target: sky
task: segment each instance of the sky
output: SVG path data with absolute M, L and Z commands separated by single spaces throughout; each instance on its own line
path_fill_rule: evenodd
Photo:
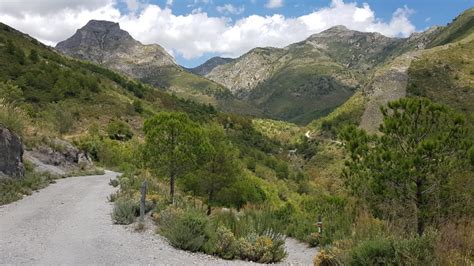
M 464 10 L 474 6 L 474 0 L 243 0 L 0 0 L 0 21 L 34 37 L 45 44 L 53 46 L 73 35 L 77 29 L 83 26 L 91 19 L 97 19 L 119 22 L 122 29 L 126 30 L 136 39 L 145 44 L 157 43 L 163 46 L 182 66 L 193 67 L 214 56 L 237 57 L 253 48 L 266 46 L 281 47 L 303 40 L 311 35 L 336 25 L 342 25 L 354 30 L 376 32 L 392 37 L 407 37 L 414 32 L 422 31 L 434 25 L 445 25 Z

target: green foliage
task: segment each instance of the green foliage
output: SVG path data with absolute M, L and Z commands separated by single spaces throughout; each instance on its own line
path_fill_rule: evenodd
M 362 243 L 351 251 L 351 259 L 349 265 L 359 266 L 372 265 L 396 265 L 396 252 L 393 246 L 391 241 L 387 240 L 370 240 Z
M 135 111 L 136 112 L 141 114 L 142 112 L 143 114 L 144 108 L 143 110 L 143 105 L 142 101 L 141 101 L 137 99 L 133 101 L 132 104 Z
M 4 102 L 5 103 L 15 105 L 20 103 L 24 100 L 22 91 L 19 87 L 12 83 L 13 82 L 7 81 L 9 82 L 0 82 L 0 98 L 2 98 Z
M 177 248 L 194 252 L 202 250 L 209 237 L 207 232 L 208 218 L 201 212 L 193 210 L 184 211 L 171 206 L 160 213 L 160 217 L 158 223 L 160 227 L 159 228 L 160 233 L 167 238 L 171 245 Z
M 23 111 L 23 110 L 8 103 L 4 103 L 2 99 L 0 99 L 0 126 L 7 128 L 18 135 L 23 136 L 26 125 L 27 126 L 29 119 L 27 115 Z
M 120 198 L 114 202 L 114 207 L 112 213 L 112 220 L 117 224 L 122 224 L 127 225 L 133 223 L 135 220 L 135 216 L 139 209 L 137 209 L 137 204 L 133 201 L 130 199 L 126 199 Z
M 49 105 L 49 109 L 43 113 L 44 115 L 50 122 L 54 127 L 54 128 L 59 134 L 63 134 L 67 133 L 71 131 L 74 125 L 74 123 L 77 117 L 68 107 L 66 103 L 54 103 Z
M 208 205 L 208 215 L 211 214 L 211 207 L 220 204 L 230 203 L 225 201 L 226 188 L 231 187 L 236 183 L 241 172 L 237 157 L 237 151 L 233 146 L 229 144 L 225 136 L 224 132 L 220 127 L 213 125 L 208 128 L 205 133 L 209 140 L 210 146 L 203 158 L 203 161 L 198 170 L 187 176 L 183 183 L 185 190 L 190 191 L 195 195 L 203 197 Z
M 34 64 L 38 63 L 40 59 L 38 53 L 36 49 L 32 49 L 30 52 L 29 56 L 29 60 Z
M 4 179 L 0 178 L 0 206 L 21 199 L 25 195 L 31 195 L 35 191 L 45 187 L 54 182 L 59 177 L 46 173 L 34 173 L 28 170 L 24 177 L 20 179 Z
M 201 129 L 184 113 L 174 113 L 160 112 L 159 114 L 145 121 L 144 128 L 146 144 L 144 152 L 149 166 L 157 172 L 170 178 L 170 189 L 171 201 L 174 197 L 174 187 L 175 179 L 184 176 L 187 172 L 196 167 L 198 161 L 209 149 L 208 141 L 203 134 Z
M 110 139 L 122 141 L 126 141 L 131 139 L 133 137 L 133 133 L 132 130 L 128 124 L 122 121 L 118 120 L 113 120 L 108 123 L 106 131 Z
M 222 225 L 217 228 L 216 233 L 215 254 L 222 258 L 227 259 L 234 259 L 236 255 L 238 255 L 239 254 L 238 245 L 234 235 L 231 230 L 226 227 Z
M 451 113 L 443 106 L 431 102 L 425 99 L 411 99 L 407 98 L 392 102 L 388 104 L 390 111 L 383 108 L 384 122 L 380 129 L 382 136 L 369 136 L 362 130 L 351 127 L 346 128 L 340 135 L 345 142 L 345 146 L 350 155 L 350 159 L 344 172 L 344 176 L 349 186 L 359 197 L 367 200 L 376 213 L 387 214 L 386 210 L 394 210 L 394 205 L 399 205 L 402 212 L 415 212 L 416 220 L 416 225 L 412 225 L 421 236 L 426 224 L 439 214 L 439 200 L 443 188 L 442 184 L 448 181 L 452 172 L 459 168 L 459 159 L 464 157 L 465 152 L 471 144 L 463 142 L 467 133 L 462 119 L 458 116 Z

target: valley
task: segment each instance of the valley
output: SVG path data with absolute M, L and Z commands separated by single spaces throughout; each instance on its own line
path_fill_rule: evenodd
M 461 13 L 446 26 L 435 26 L 405 38 L 384 36 L 380 33 L 351 30 L 345 26 L 334 26 L 283 47 L 255 47 L 235 58 L 216 56 L 193 69 L 180 66 L 164 45 L 140 43 L 116 22 L 92 19 L 70 37 L 51 47 L 6 24 L 0 23 L 0 228 L 0 264 L 195 264 L 218 265 L 249 264 L 310 265 L 470 265 L 474 260 L 474 208 L 474 7 Z

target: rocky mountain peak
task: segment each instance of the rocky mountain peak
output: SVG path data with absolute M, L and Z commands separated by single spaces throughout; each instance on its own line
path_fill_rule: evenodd
M 108 21 L 96 20 L 90 20 L 85 26 L 80 29 L 70 38 L 57 44 L 56 48 L 62 52 L 72 56 L 78 57 L 82 59 L 91 60 L 100 63 L 104 62 L 106 54 L 112 51 L 125 50 L 132 46 L 139 45 L 139 42 L 133 39 L 128 32 L 121 29 L 118 23 Z
M 141 78 L 156 70 L 156 67 L 175 65 L 174 58 L 170 55 L 160 46 L 156 44 L 150 45 L 144 45 L 137 41 L 126 31 L 121 29 L 119 24 L 114 22 L 99 20 L 91 20 L 86 25 L 81 28 L 70 38 L 57 44 L 56 48 L 63 53 L 74 57 L 99 63 L 134 77 Z

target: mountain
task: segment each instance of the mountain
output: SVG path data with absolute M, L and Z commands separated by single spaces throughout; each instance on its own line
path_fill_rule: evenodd
M 80 29 L 70 38 L 57 44 L 56 48 L 60 51 L 73 57 L 94 62 L 140 79 L 149 75 L 149 71 L 161 67 L 175 65 L 173 57 L 166 52 L 162 47 L 156 44 L 148 45 L 144 45 L 132 38 L 129 33 L 121 29 L 118 23 L 106 21 L 90 20 L 84 27 Z
M 406 52 L 423 48 L 432 39 L 424 34 L 408 39 L 386 37 L 378 33 L 362 32 L 350 30 L 343 26 L 336 26 L 314 35 L 301 42 L 293 44 L 283 48 L 256 48 L 236 59 L 216 67 L 204 76 L 229 88 L 234 95 L 262 110 L 267 115 L 273 118 L 304 124 L 329 113 L 352 96 L 356 90 L 365 85 L 376 68 Z
M 91 20 L 71 37 L 57 44 L 56 49 L 65 54 L 83 60 L 88 60 L 127 75 L 141 81 L 172 92 L 179 96 L 208 104 L 214 105 L 225 111 L 249 114 L 259 114 L 258 110 L 237 99 L 223 86 L 207 79 L 188 72 L 176 64 L 172 56 L 167 53 L 162 47 L 156 44 L 145 45 L 132 38 L 129 33 L 121 29 L 118 23 L 107 21 Z
M 67 135 L 79 135 L 84 133 L 93 125 L 97 125 L 100 130 L 105 130 L 110 121 L 121 121 L 130 125 L 132 131 L 138 132 L 145 118 L 158 111 L 183 111 L 191 113 L 212 112 L 207 105 L 202 105 L 189 101 L 183 100 L 105 68 L 85 61 L 75 60 L 62 55 L 55 50 L 40 43 L 36 40 L 0 22 L 0 99 L 0 113 L 11 111 L 15 113 L 11 118 L 19 123 L 11 124 L 16 128 L 22 128 L 18 125 L 25 125 L 25 134 L 30 134 L 34 136 L 36 143 L 42 136 Z M 18 109 L 9 109 L 9 102 L 14 102 Z
M 331 131 L 335 128 L 340 128 L 343 123 L 354 123 L 372 133 L 377 132 L 382 119 L 379 107 L 390 101 L 404 97 L 417 96 L 426 97 L 435 102 L 444 104 L 464 115 L 472 127 L 474 119 L 474 53 L 474 31 L 472 25 L 474 18 L 474 7 L 462 13 L 449 24 L 443 27 L 434 27 L 422 33 L 416 33 L 408 38 L 392 52 L 391 56 L 382 64 L 376 67 L 367 78 L 367 82 L 361 87 L 360 91 L 326 117 L 320 118 L 311 123 L 310 128 L 323 128 Z
M 232 58 L 214 57 L 213 57 L 202 64 L 194 68 L 188 68 L 187 70 L 197 75 L 204 76 L 206 75 L 211 71 L 218 66 L 231 62 L 233 60 Z

